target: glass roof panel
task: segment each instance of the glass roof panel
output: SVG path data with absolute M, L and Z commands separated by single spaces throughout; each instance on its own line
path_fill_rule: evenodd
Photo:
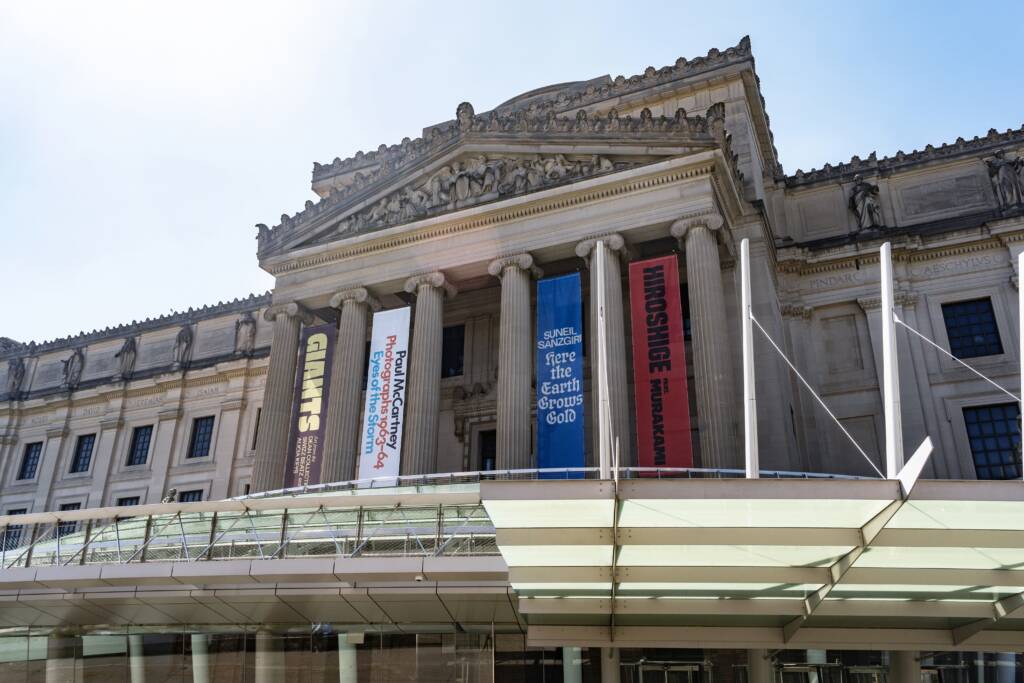
M 516 546 L 502 546 L 501 551 L 507 565 L 511 567 L 520 566 L 611 566 L 613 545 L 581 545 L 563 546 L 545 545 L 541 546 L 515 545 Z
M 619 525 L 625 527 L 805 527 L 860 528 L 892 501 L 886 500 L 840 500 L 724 499 L 624 500 Z
M 554 528 L 577 527 L 610 527 L 613 523 L 613 500 L 583 500 L 489 500 L 484 502 L 489 517 L 496 528 Z
M 924 500 L 916 501 L 911 500 L 904 505 L 886 526 L 890 528 L 1024 530 L 1024 503 L 1007 501 Z
M 853 548 L 849 546 L 726 546 L 666 545 L 630 545 L 621 547 L 618 564 L 622 566 L 729 566 L 733 567 L 750 566 L 802 567 L 828 566 Z
M 870 547 L 857 560 L 853 566 L 860 568 L 921 568 L 944 569 L 1017 569 L 1024 570 L 1024 549 L 952 547 Z

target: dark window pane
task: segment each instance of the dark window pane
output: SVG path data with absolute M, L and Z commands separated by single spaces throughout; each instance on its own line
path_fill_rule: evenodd
M 27 480 L 34 479 L 37 473 L 42 450 L 42 442 L 35 442 L 26 445 L 17 478 L 19 480 Z
M 479 432 L 478 436 L 479 442 L 479 457 L 478 459 L 480 471 L 490 471 L 496 469 L 496 430 L 486 430 Z
M 252 451 L 256 449 L 257 440 L 258 436 L 261 417 L 262 409 L 257 407 L 257 412 L 255 420 L 255 424 L 253 432 L 251 447 Z
M 77 528 L 77 522 L 71 521 L 58 522 L 57 529 L 57 536 L 64 536 L 75 532 Z M 78 510 L 81 506 L 81 504 L 77 502 L 73 503 L 66 503 L 59 506 L 60 511 Z
M 463 375 L 465 330 L 465 325 L 456 325 L 443 328 L 442 347 L 442 378 L 454 377 Z
M 144 465 L 147 461 L 152 433 L 152 426 L 143 426 L 141 427 L 136 427 L 133 431 L 127 463 L 128 466 Z
M 24 529 L 23 525 L 10 525 L 3 531 L 2 544 L 3 550 L 8 551 L 12 550 L 20 546 Z M 26 508 L 8 509 L 7 515 L 21 515 L 27 512 Z
M 187 458 L 197 458 L 209 456 L 214 423 L 214 416 L 207 416 L 194 419 Z
M 190 490 L 188 491 L 183 491 L 179 493 L 178 498 L 179 502 L 202 502 L 202 490 Z
M 119 497 L 117 500 L 117 506 L 121 507 L 128 506 L 134 506 L 140 503 L 140 496 L 130 496 L 128 497 Z
M 950 346 L 951 353 L 958 358 L 966 358 L 1002 354 L 1003 350 L 990 298 L 980 299 L 942 304 L 942 310 Z
M 967 407 L 963 409 L 964 418 L 968 428 L 969 442 L 976 469 L 976 476 L 980 479 L 1016 479 L 1021 477 L 1021 439 L 1019 417 L 1019 407 L 1017 403 L 1007 403 L 993 406 Z
M 71 473 L 77 473 L 88 472 L 91 462 L 91 458 L 95 442 L 95 434 L 80 435 L 77 440 L 74 454 L 72 460 L 70 470 Z

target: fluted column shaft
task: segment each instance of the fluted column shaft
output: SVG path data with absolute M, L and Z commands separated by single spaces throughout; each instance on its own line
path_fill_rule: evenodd
M 446 293 L 454 292 L 442 273 L 436 272 L 411 278 L 405 284 L 405 291 L 416 294 L 414 325 L 408 373 L 408 383 L 401 474 L 422 474 L 435 472 L 437 458 L 437 440 L 440 398 L 443 304 Z
M 492 261 L 488 268 L 490 275 L 501 278 L 501 298 L 498 377 L 497 386 L 497 417 L 496 456 L 498 469 L 525 469 L 533 466 L 531 455 L 532 448 L 531 425 L 532 335 L 530 295 L 530 280 L 533 273 L 533 258 L 528 253 Z
M 598 289 L 597 270 L 593 261 L 596 254 L 595 246 L 598 239 L 604 242 L 605 312 L 607 335 L 607 381 L 612 430 L 618 443 L 619 465 L 623 467 L 633 465 L 633 441 L 630 431 L 630 416 L 623 300 L 621 280 L 621 259 L 625 249 L 624 239 L 618 233 L 581 242 L 576 248 L 577 255 L 587 260 L 590 270 L 589 317 L 589 354 L 591 369 L 592 405 L 591 424 L 596 426 L 593 430 L 593 454 L 597 458 L 599 434 L 597 428 L 599 409 L 597 388 L 601 371 L 597 364 L 597 293 Z
M 277 489 L 283 486 L 287 454 L 289 423 L 292 407 L 299 335 L 303 314 L 297 304 L 271 307 L 264 314 L 265 319 L 273 323 L 273 336 L 268 370 L 265 384 L 251 485 L 252 493 Z
M 321 482 L 345 481 L 354 479 L 359 448 L 359 427 L 367 320 L 369 310 L 379 310 L 379 305 L 364 288 L 356 288 L 337 293 L 330 301 L 332 307 L 341 309 L 337 339 L 332 358 L 329 401 L 327 411 L 327 420 L 324 439 L 324 457 L 321 476 Z
M 715 215 L 706 215 L 693 219 L 678 221 L 671 228 L 672 234 L 679 239 L 685 250 L 692 336 L 694 352 L 694 365 L 699 433 L 703 466 L 715 468 L 742 466 L 742 453 L 738 448 L 734 416 L 739 408 L 734 399 L 732 368 L 729 353 L 735 342 L 728 340 L 721 269 L 715 231 L 722 227 L 722 217 Z

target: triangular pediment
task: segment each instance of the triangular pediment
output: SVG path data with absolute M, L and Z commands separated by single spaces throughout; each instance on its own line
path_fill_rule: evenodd
M 258 254 L 261 260 L 310 246 L 329 243 L 447 213 L 544 190 L 727 144 L 724 128 L 724 107 L 716 104 L 705 116 L 689 117 L 681 109 L 672 117 L 653 117 L 647 109 L 638 117 L 620 117 L 614 110 L 607 115 L 591 118 L 581 109 L 575 117 L 558 117 L 551 113 L 521 112 L 503 117 L 493 113 L 476 117 L 462 104 L 456 120 L 446 128 L 436 128 L 425 138 L 378 152 L 373 165 L 354 171 L 342 167 L 319 203 L 307 202 L 306 209 L 293 217 L 283 216 L 280 224 L 272 229 L 260 225 Z

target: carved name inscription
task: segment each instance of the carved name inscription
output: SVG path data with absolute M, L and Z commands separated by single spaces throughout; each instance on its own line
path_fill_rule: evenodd
M 863 284 L 866 280 L 864 274 L 860 271 L 857 271 L 849 273 L 813 278 L 808 281 L 808 287 L 817 290 L 824 290 L 847 286 L 853 286 Z
M 967 272 L 991 268 L 999 263 L 994 255 L 980 255 L 949 261 L 924 265 L 911 269 L 911 275 L 915 277 L 928 278 L 957 273 Z

